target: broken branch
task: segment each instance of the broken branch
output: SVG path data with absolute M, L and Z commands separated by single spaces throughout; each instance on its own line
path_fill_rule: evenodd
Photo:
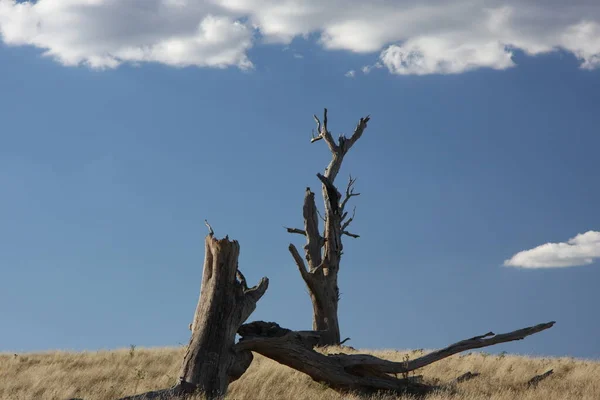
M 296 228 L 283 227 L 287 230 L 288 233 L 292 233 L 299 234 L 306 236 L 306 232 L 307 231 Z
M 350 139 L 347 139 L 344 141 L 345 145 L 342 150 L 344 154 L 347 152 L 362 135 L 364 131 L 367 126 L 367 124 L 370 119 L 370 114 L 365 117 L 360 119 Z
M 342 224 L 341 229 L 343 231 L 348 227 L 355 217 L 356 206 L 353 210 L 353 215 L 346 221 Z M 345 213 L 342 218 L 342 220 L 344 219 L 347 214 L 348 213 Z
M 424 356 L 405 362 L 394 362 L 382 360 L 375 357 L 366 355 L 361 359 L 357 358 L 358 355 L 353 355 L 351 361 L 361 365 L 375 365 L 377 369 L 387 373 L 395 373 L 410 372 L 458 353 L 473 349 L 491 346 L 497 344 L 512 341 L 521 340 L 528 336 L 550 328 L 556 323 L 552 322 L 544 323 L 507 333 L 495 335 L 491 332 L 482 336 L 478 336 L 455 343 L 445 348 L 430 353 Z
M 209 234 L 210 236 L 214 236 L 214 232 L 213 229 L 206 219 L 205 218 L 204 222 L 207 227 L 209 230 Z
M 553 369 L 551 369 L 543 374 L 534 376 L 533 378 L 528 381 L 527 386 L 529 387 L 533 387 L 537 386 L 538 383 L 553 374 Z
M 343 231 L 342 233 L 347 236 L 354 238 L 360 238 L 360 235 L 351 233 L 347 231 Z
M 277 324 L 259 321 L 243 325 L 238 332 L 243 338 L 235 345 L 235 350 L 245 350 L 254 351 L 306 374 L 316 381 L 327 383 L 332 388 L 341 392 L 356 390 L 370 392 L 380 390 L 387 390 L 415 394 L 424 394 L 435 388 L 409 379 L 398 379 L 386 374 L 407 373 L 463 351 L 521 339 L 554 326 L 554 322 L 545 323 L 503 334 L 495 335 L 486 339 L 490 334 L 475 337 L 461 341 L 442 349 L 410 361 L 396 362 L 380 359 L 371 355 L 361 354 L 337 354 L 325 355 L 312 349 L 322 333 L 318 331 L 307 331 L 297 332 L 281 328 Z M 461 377 L 461 381 L 469 378 Z
M 306 268 L 306 266 L 296 247 L 292 244 L 290 244 L 288 248 L 288 249 L 292 256 L 301 275 L 305 281 L 308 279 L 308 272 Z

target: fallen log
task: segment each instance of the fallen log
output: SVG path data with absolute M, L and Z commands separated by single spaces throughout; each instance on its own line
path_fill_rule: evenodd
M 464 351 L 522 339 L 528 336 L 545 330 L 553 326 L 555 322 L 541 324 L 507 333 L 496 335 L 491 332 L 458 342 L 440 350 L 435 351 L 416 359 L 400 362 L 384 360 L 371 355 L 361 354 L 335 354 L 325 355 L 314 350 L 320 339 L 321 331 L 293 331 L 283 328 L 273 322 L 256 321 L 241 326 L 237 333 L 242 337 L 235 347 L 236 351 L 253 351 L 306 374 L 316 381 L 325 383 L 335 390 L 341 392 L 355 391 L 369 393 L 383 390 L 416 395 L 426 394 L 441 387 L 426 384 L 411 378 L 397 378 L 390 375 L 409 372 Z

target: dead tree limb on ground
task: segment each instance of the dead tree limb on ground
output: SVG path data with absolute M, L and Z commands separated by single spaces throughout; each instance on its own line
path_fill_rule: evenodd
M 350 139 L 340 134 L 337 144 L 329 131 L 327 109 L 324 109 L 323 121 L 314 116 L 317 126 L 317 136 L 312 136 L 311 143 L 322 140 L 326 143 L 332 155 L 332 159 L 322 175 L 318 172 L 317 176 L 322 185 L 322 194 L 325 208 L 324 225 L 324 235 L 320 235 L 318 213 L 313 193 L 308 187 L 305 193 L 303 211 L 304 229 L 286 228 L 288 232 L 306 236 L 305 257 L 308 264 L 308 269 L 294 245 L 290 244 L 289 248 L 309 292 L 313 306 L 313 330 L 324 332 L 319 339 L 319 345 L 336 345 L 340 343 L 340 331 L 338 319 L 338 305 L 339 299 L 338 276 L 340 261 L 343 252 L 342 235 L 356 238 L 360 236 L 347 230 L 354 217 L 354 212 L 350 218 L 346 208 L 349 199 L 361 194 L 353 192 L 356 179 L 350 178 L 343 198 L 334 183 L 339 172 L 345 155 L 362 135 L 370 118 L 369 116 L 360 119 Z
M 553 369 L 551 369 L 543 374 L 537 375 L 530 379 L 527 384 L 528 387 L 533 387 L 537 386 L 539 382 L 545 379 L 553 374 Z
M 205 256 L 200 296 L 192 325 L 192 335 L 185 354 L 178 384 L 171 388 L 128 397 L 121 400 L 170 399 L 196 392 L 203 392 L 209 400 L 225 394 L 229 383 L 237 379 L 246 371 L 253 359 L 252 352 L 234 348 L 236 332 L 256 308 L 256 304 L 268 288 L 268 279 L 263 277 L 257 286 L 249 288 L 243 275 L 238 268 L 239 244 L 226 238 L 219 240 L 215 238 L 212 228 L 208 225 L 210 233 L 205 240 Z
M 341 392 L 356 391 L 370 393 L 382 390 L 419 395 L 425 394 L 439 387 L 422 384 L 419 379 L 409 378 L 398 379 L 388 374 L 408 373 L 453 355 L 464 351 L 522 339 L 528 336 L 545 330 L 553 326 L 554 322 L 541 324 L 507 333 L 495 335 L 491 332 L 458 342 L 440 350 L 435 351 L 413 360 L 398 362 L 384 360 L 371 355 L 361 354 L 337 354 L 325 355 L 312 349 L 320 342 L 320 336 L 326 332 L 310 331 L 293 331 L 283 328 L 273 322 L 256 321 L 241 326 L 238 332 L 242 337 L 235 347 L 238 351 L 253 351 L 309 375 L 313 380 L 325 383 L 335 390 Z
M 450 384 L 456 384 L 464 382 L 470 380 L 479 376 L 481 374 L 479 373 L 473 373 L 469 371 L 461 375 L 452 381 Z

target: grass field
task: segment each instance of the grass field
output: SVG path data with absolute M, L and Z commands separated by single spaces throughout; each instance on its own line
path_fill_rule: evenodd
M 57 351 L 42 353 L 0 354 L 0 400 L 63 400 L 74 397 L 90 400 L 112 400 L 123 396 L 171 386 L 176 383 L 184 348 L 162 348 L 140 349 L 135 348 L 110 351 L 86 352 L 67 352 Z M 445 383 L 468 371 L 482 373 L 478 378 L 457 385 L 457 394 L 437 393 L 427 397 L 428 400 L 440 400 L 444 399 L 465 400 L 483 399 L 500 400 L 600 400 L 600 362 L 565 358 L 536 358 L 508 355 L 489 355 L 485 353 L 467 353 L 462 355 L 456 355 L 419 370 L 417 374 L 423 374 L 427 383 Z M 356 400 L 364 398 L 356 395 L 341 395 L 316 382 L 303 374 L 256 354 L 253 363 L 241 379 L 231 384 L 226 399 L 253 400 L 312 399 L 339 400 Z M 362 351 L 395 361 L 403 361 L 406 353 L 412 358 L 421 355 L 421 351 L 389 351 Z M 534 388 L 527 388 L 526 382 L 535 375 L 541 374 L 552 368 L 555 373 Z M 391 400 L 399 397 L 380 395 L 367 398 Z M 332 348 L 325 351 L 332 352 L 350 351 Z

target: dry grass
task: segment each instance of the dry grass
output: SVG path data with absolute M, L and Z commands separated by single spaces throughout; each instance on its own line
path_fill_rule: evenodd
M 52 352 L 32 354 L 0 354 L 0 399 L 21 400 L 61 400 L 76 397 L 92 400 L 115 399 L 122 396 L 171 386 L 175 383 L 183 354 L 183 348 L 144 349 L 89 352 Z M 479 372 L 481 376 L 457 386 L 458 394 L 439 393 L 429 396 L 426 400 L 472 400 L 479 399 L 502 400 L 562 400 L 566 399 L 591 400 L 600 400 L 600 362 L 580 360 L 569 358 L 535 358 L 507 355 L 487 355 L 483 352 L 454 356 L 424 368 L 416 373 L 425 375 L 426 381 L 432 383 L 447 382 L 468 371 Z M 252 365 L 242 378 L 231 385 L 227 400 L 281 400 L 285 399 L 304 400 L 360 400 L 361 396 L 347 395 L 342 396 L 302 374 L 256 354 Z M 406 354 L 413 358 L 420 355 L 422 351 L 377 351 L 371 353 L 390 360 L 403 361 Z M 534 388 L 527 388 L 526 383 L 530 378 L 553 368 L 555 373 Z M 384 400 L 399 399 L 395 396 L 372 396 L 372 400 Z M 330 349 L 329 352 L 340 352 L 340 349 Z

